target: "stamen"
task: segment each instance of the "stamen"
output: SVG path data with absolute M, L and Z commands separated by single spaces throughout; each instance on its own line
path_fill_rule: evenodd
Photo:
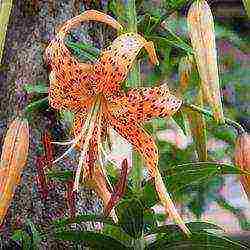
M 109 155 L 106 153 L 104 148 L 103 147 L 102 143 L 101 143 L 97 145 L 101 148 L 100 149 L 104 156 L 107 161 L 108 161 L 118 168 L 119 168 L 118 164 L 114 161 L 110 159 L 109 160 Z
M 83 146 L 79 160 L 78 168 L 77 168 L 74 185 L 74 191 L 78 191 L 81 172 L 85 154 L 87 150 L 89 145 L 89 140 L 90 142 L 96 123 L 96 119 L 97 115 L 100 110 L 100 96 L 98 96 L 94 105 L 93 106 L 93 113 L 91 116 L 91 118 L 89 123 L 88 130 Z M 84 131 L 84 135 L 85 133 L 87 131 Z M 87 130 L 86 128 L 85 130 Z
M 94 100 L 91 110 L 88 115 L 82 130 L 80 134 L 74 139 L 73 139 L 71 144 L 73 145 L 67 150 L 65 150 L 67 151 L 60 156 L 60 157 L 53 161 L 53 164 L 57 163 L 59 161 L 72 151 L 72 150 L 77 144 L 84 135 L 85 134 L 87 129 L 88 129 L 91 118 L 94 111 L 95 106 L 95 102 Z
M 101 153 L 101 148 L 98 148 L 102 146 L 101 137 L 101 124 L 102 116 L 102 112 L 101 112 L 98 119 L 97 128 L 97 146 L 98 150 L 97 148 L 98 158 L 100 163 L 102 174 L 103 174 L 105 178 L 107 183 L 110 190 L 111 191 L 113 190 L 112 186 L 108 178 L 106 170 L 104 166 L 104 164 Z
M 81 138 L 80 136 L 79 136 L 75 138 L 74 141 L 74 142 L 70 148 L 65 151 L 62 155 L 55 160 L 54 159 L 53 164 L 57 163 L 59 161 L 64 158 L 67 154 L 69 154 L 72 150 L 77 144 Z
M 60 142 L 52 141 L 51 144 L 60 145 L 70 145 L 74 143 L 75 141 L 75 139 L 71 139 L 73 140 L 62 142 Z

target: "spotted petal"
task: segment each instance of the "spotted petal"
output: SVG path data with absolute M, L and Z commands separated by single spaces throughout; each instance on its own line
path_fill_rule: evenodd
M 60 29 L 54 40 L 52 40 L 50 44 L 46 50 L 46 59 L 50 65 L 52 69 L 50 80 L 51 84 L 49 94 L 49 98 L 51 106 L 57 109 L 62 108 L 68 109 L 71 105 L 65 105 L 65 102 L 79 102 L 79 99 L 92 97 L 94 94 L 90 83 L 91 79 L 92 65 L 90 64 L 79 63 L 76 58 L 73 57 L 67 48 L 64 43 L 64 39 L 69 30 L 78 26 L 84 21 L 89 21 L 89 20 L 102 22 L 107 24 L 111 26 L 116 29 L 121 29 L 122 27 L 116 20 L 109 16 L 103 13 L 93 10 L 89 10 L 78 16 L 71 19 L 64 24 Z
M 144 159 L 149 172 L 152 177 L 155 177 L 155 171 L 157 167 L 158 161 L 158 150 L 156 145 L 152 137 L 145 131 L 139 126 L 137 124 L 128 122 L 126 119 L 120 118 L 119 119 L 110 113 L 108 115 L 109 124 L 113 127 L 114 131 L 115 130 L 123 137 L 131 143 L 136 149 L 136 150 L 140 152 Z
M 158 64 L 158 60 L 156 54 L 153 43 L 144 39 L 142 36 L 136 33 L 127 33 L 121 35 L 115 39 L 111 45 L 105 50 L 104 50 L 100 59 L 94 66 L 96 86 L 97 91 L 102 92 L 107 96 L 112 93 L 116 92 L 119 88 L 122 81 L 124 81 L 128 73 L 132 66 L 134 61 L 140 50 L 144 47 L 149 54 L 150 61 L 154 64 Z
M 166 83 L 160 86 L 160 87 L 132 89 L 125 95 L 112 101 L 110 108 L 115 117 L 132 122 L 141 123 L 157 117 L 168 117 L 172 115 L 181 107 L 182 101 L 172 94 L 170 92 Z

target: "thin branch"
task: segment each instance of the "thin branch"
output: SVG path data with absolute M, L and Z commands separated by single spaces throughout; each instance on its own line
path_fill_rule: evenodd
M 183 103 L 183 106 L 189 108 L 194 111 L 201 113 L 206 116 L 209 117 L 213 118 L 214 119 L 213 113 L 207 110 L 193 104 L 185 103 Z M 245 131 L 243 127 L 238 123 L 235 121 L 228 118 L 225 118 L 225 123 L 230 126 L 234 127 L 237 131 L 239 135 L 245 133 Z

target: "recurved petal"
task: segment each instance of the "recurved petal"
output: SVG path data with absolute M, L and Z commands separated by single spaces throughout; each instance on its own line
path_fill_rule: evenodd
M 83 111 L 88 109 L 88 107 L 92 100 L 90 92 L 85 84 L 85 82 L 78 79 L 75 83 L 67 82 L 66 78 L 62 77 L 61 73 L 59 72 L 52 71 L 50 74 L 50 79 L 49 98 L 49 102 L 52 107 L 56 109 L 62 109 L 69 110 L 73 112 L 78 112 L 76 111 L 82 110 Z
M 110 16 L 104 13 L 94 10 L 87 10 L 81 14 L 71 19 L 64 23 L 62 27 L 60 28 L 59 33 L 62 36 L 60 37 L 64 37 L 70 29 L 72 29 L 80 25 L 81 25 L 82 22 L 91 21 L 95 21 L 105 23 L 109 25 L 115 29 L 119 30 L 123 28 L 122 25 L 113 18 Z
M 106 92 L 109 92 L 121 83 L 126 78 L 128 73 L 132 66 L 134 61 L 140 50 L 144 47 L 149 55 L 150 61 L 154 64 L 158 64 L 158 61 L 153 43 L 147 40 L 139 34 L 135 33 L 126 33 L 118 36 L 108 48 L 104 50 L 100 59 L 94 67 L 95 74 L 99 76 L 99 86 L 96 88 L 102 89 L 103 82 L 108 82 L 111 84 L 106 84 Z

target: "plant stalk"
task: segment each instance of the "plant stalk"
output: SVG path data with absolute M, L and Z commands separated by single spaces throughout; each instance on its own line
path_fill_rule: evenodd
M 189 108 L 194 111 L 198 112 L 206 116 L 214 119 L 212 112 L 209 111 L 193 104 L 185 103 L 184 102 L 183 106 Z M 228 125 L 233 127 L 237 130 L 238 134 L 242 134 L 246 132 L 245 131 L 243 127 L 238 123 L 237 122 L 232 120 L 228 118 L 225 118 L 225 123 Z
M 139 154 L 135 151 L 133 151 L 132 156 L 132 165 L 133 167 L 131 175 L 133 186 L 134 192 L 136 193 L 140 193 L 141 191 L 141 186 L 143 178 L 143 163 L 141 158 Z M 137 22 L 136 7 L 135 0 L 128 0 L 125 5 L 127 21 L 127 31 L 130 32 L 137 32 Z M 141 86 L 140 71 L 140 63 L 139 61 L 135 63 L 135 64 L 131 70 L 127 81 L 127 86 L 133 88 Z
M 132 171 L 131 175 L 133 187 L 133 191 L 138 194 L 141 193 L 142 188 L 143 174 L 143 163 L 139 153 L 134 150 L 133 149 L 132 156 Z M 125 5 L 125 8 L 126 12 L 125 12 L 127 19 L 127 31 L 130 32 L 137 32 L 137 20 L 136 7 L 135 0 L 126 0 L 128 1 L 124 1 Z M 140 63 L 141 62 L 137 61 L 130 72 L 130 74 L 127 81 L 127 86 L 132 88 L 139 87 L 141 86 L 140 71 Z M 144 249 L 144 240 L 143 235 L 142 233 L 142 237 L 138 239 L 134 239 L 134 243 L 133 246 L 135 250 L 140 250 Z

